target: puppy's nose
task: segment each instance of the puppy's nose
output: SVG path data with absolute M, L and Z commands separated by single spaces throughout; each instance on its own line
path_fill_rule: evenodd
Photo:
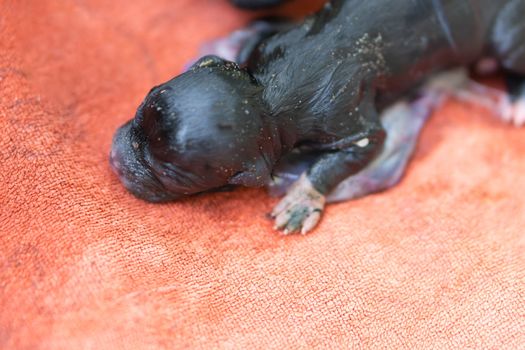
M 129 139 L 130 121 L 117 130 L 113 138 L 112 143 L 111 149 L 109 157 L 109 162 L 112 169 L 119 177 L 122 177 L 124 171 L 125 163 L 126 148 L 129 148 L 127 140 Z

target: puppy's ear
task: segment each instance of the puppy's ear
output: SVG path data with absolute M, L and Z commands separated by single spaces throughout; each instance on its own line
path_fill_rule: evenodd
M 198 60 L 192 65 L 192 68 L 205 68 L 223 66 L 227 63 L 227 61 L 215 55 L 207 55 L 202 57 Z

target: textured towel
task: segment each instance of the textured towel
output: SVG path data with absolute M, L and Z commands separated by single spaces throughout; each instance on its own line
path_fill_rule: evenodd
M 259 189 L 247 189 L 200 196 L 184 202 L 159 205 L 144 203 L 127 193 L 107 164 L 113 130 L 130 118 L 150 87 L 171 78 L 195 55 L 199 44 L 244 25 L 250 16 L 219 0 L 104 1 L 4 0 L 0 4 L 0 349 L 220 348 L 308 348 L 313 347 L 438 349 L 442 348 L 513 349 L 525 347 L 525 130 L 503 125 L 480 108 L 451 101 L 437 111 L 425 129 L 415 157 L 402 183 L 392 190 L 359 200 L 329 206 L 318 230 L 307 236 L 282 237 L 272 230 L 272 223 L 264 216 L 276 202 Z M 298 6 L 290 3 L 287 12 Z

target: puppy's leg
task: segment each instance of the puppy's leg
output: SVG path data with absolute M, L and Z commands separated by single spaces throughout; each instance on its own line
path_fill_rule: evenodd
M 381 151 L 385 138 L 385 132 L 374 106 L 374 91 L 370 90 L 366 92 L 359 106 L 360 113 L 366 116 L 367 124 L 362 127 L 360 133 L 351 133 L 347 136 L 341 138 L 336 142 L 316 148 L 323 152 L 316 160 L 289 189 L 284 197 L 274 209 L 272 215 L 275 219 L 277 229 L 283 229 L 286 234 L 299 231 L 304 234 L 314 228 L 321 216 L 326 200 L 326 196 L 338 185 L 348 177 L 361 171 L 368 166 Z
M 469 82 L 466 70 L 460 69 L 439 74 L 429 81 L 420 91 L 417 98 L 411 101 L 405 100 L 399 102 L 382 112 L 380 118 L 387 135 L 383 148 L 376 158 L 366 167 L 358 173 L 347 178 L 328 194 L 327 202 L 338 202 L 357 198 L 390 188 L 399 182 L 412 155 L 421 131 L 432 112 L 449 96 L 462 89 Z M 297 151 L 282 160 L 274 169 L 274 178 L 267 186 L 270 194 L 276 196 L 284 195 L 293 183 L 299 178 L 301 174 L 314 164 L 320 157 L 319 153 Z
M 416 146 L 421 130 L 432 113 L 443 100 L 445 95 L 438 91 L 428 91 L 414 102 L 401 101 L 384 111 L 381 116 L 381 120 L 387 134 L 384 146 L 380 154 L 365 169 L 341 182 L 327 197 L 327 202 L 336 202 L 354 199 L 385 190 L 397 184 L 401 179 Z
M 384 111 L 381 115 L 381 121 L 387 134 L 383 149 L 376 159 L 360 172 L 349 177 L 338 185 L 327 197 L 327 202 L 339 202 L 358 198 L 387 189 L 398 183 L 402 176 L 415 147 L 422 128 L 435 108 L 443 101 L 445 94 L 438 91 L 427 91 L 419 98 L 411 102 L 405 100 L 401 101 Z M 298 151 L 287 156 L 274 168 L 272 181 L 267 185 L 268 191 L 272 196 L 283 196 L 306 170 L 319 159 L 320 154 L 309 152 L 302 152 Z
M 313 229 L 319 221 L 326 202 L 326 195 L 351 175 L 358 173 L 368 166 L 383 147 L 385 133 L 379 123 L 379 128 L 371 129 L 365 136 L 358 135 L 359 139 L 349 140 L 347 144 L 343 144 L 321 155 L 318 159 L 290 188 L 284 197 L 274 209 L 272 213 L 276 223 L 276 228 L 283 229 L 285 234 L 300 231 L 303 235 Z

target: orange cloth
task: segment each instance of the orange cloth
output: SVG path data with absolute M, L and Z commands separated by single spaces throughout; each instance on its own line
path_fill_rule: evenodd
M 390 191 L 359 200 L 330 206 L 318 230 L 307 236 L 282 237 L 272 230 L 272 223 L 265 216 L 276 201 L 257 188 L 197 197 L 180 203 L 158 205 L 145 203 L 129 195 L 110 170 L 108 156 L 112 134 L 118 126 L 130 118 L 150 87 L 177 74 L 185 63 L 196 55 L 198 44 L 242 26 L 249 16 L 223 1 L 107 1 L 5 0 L 0 3 L 0 349 L 58 348 L 71 349 L 160 348 L 303 348 L 325 345 L 360 348 L 439 348 L 516 349 L 525 347 L 525 131 L 501 124 L 479 108 L 452 101 L 438 111 L 424 131 L 417 153 L 402 183 Z

